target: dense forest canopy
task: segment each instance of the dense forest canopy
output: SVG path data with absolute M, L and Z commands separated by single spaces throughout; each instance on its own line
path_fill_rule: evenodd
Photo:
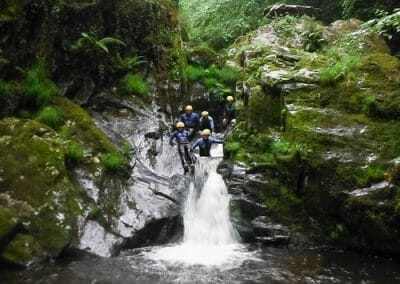
M 218 49 L 224 48 L 235 40 L 239 36 L 257 27 L 264 21 L 263 16 L 264 9 L 269 5 L 280 4 L 285 4 L 308 5 L 322 9 L 322 16 L 327 23 L 337 19 L 354 17 L 362 20 L 366 20 L 376 15 L 377 12 L 382 11 L 390 12 L 398 5 L 397 1 L 391 0 L 376 1 L 348 0 L 339 0 L 335 1 L 325 0 L 288 0 L 284 1 L 274 0 L 249 0 L 245 1 L 231 0 L 180 0 L 181 12 L 186 28 L 191 40 L 196 44 L 207 45 L 213 48 Z

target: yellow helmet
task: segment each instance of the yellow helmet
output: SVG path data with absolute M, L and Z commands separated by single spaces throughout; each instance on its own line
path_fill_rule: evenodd
M 211 131 L 208 129 L 204 129 L 201 134 L 204 136 L 210 136 L 211 135 Z
M 185 126 L 186 125 L 182 122 L 177 122 L 176 125 L 177 128 L 184 128 Z
M 204 116 L 202 117 L 208 116 L 209 113 L 207 111 L 203 111 L 201 114 L 201 116 Z
M 192 111 L 193 109 L 194 108 L 190 105 L 187 105 L 185 108 L 186 111 Z
M 234 100 L 233 96 L 227 96 L 226 100 L 229 102 L 232 102 Z

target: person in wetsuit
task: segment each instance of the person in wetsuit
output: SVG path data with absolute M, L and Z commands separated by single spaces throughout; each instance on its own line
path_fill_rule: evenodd
M 203 138 L 199 138 L 192 147 L 191 149 L 193 150 L 197 147 L 199 147 L 200 156 L 205 156 L 209 157 L 210 155 L 210 151 L 212 144 L 222 144 L 223 142 L 222 140 L 216 139 L 210 137 L 211 133 L 212 132 L 208 129 L 204 129 L 201 134 Z
M 185 113 L 180 116 L 180 120 L 185 124 L 185 128 L 189 131 L 189 140 L 192 140 L 195 136 L 199 128 L 200 120 L 199 115 L 195 112 L 193 112 L 193 108 L 190 104 L 185 107 Z
M 214 125 L 214 121 L 212 117 L 211 117 L 207 111 L 203 111 L 201 114 L 199 128 L 200 131 L 202 131 L 205 129 L 210 129 L 211 133 L 214 133 L 215 131 Z
M 173 146 L 177 145 L 178 151 L 181 161 L 182 165 L 184 169 L 184 175 L 188 172 L 190 167 L 193 163 L 192 154 L 191 156 L 190 152 L 189 131 L 185 129 L 185 124 L 182 122 L 178 122 L 176 125 L 177 130 L 172 133 L 170 137 L 170 145 Z

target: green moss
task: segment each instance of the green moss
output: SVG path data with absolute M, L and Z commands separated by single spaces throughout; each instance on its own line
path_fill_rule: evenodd
M 76 216 L 80 210 L 77 204 L 79 195 L 68 177 L 64 162 L 66 150 L 65 143 L 55 132 L 36 121 L 12 119 L 2 119 L 0 123 L 0 133 L 2 137 L 9 137 L 1 140 L 0 155 L 0 165 L 2 181 L 2 192 L 7 192 L 13 199 L 24 201 L 35 210 L 35 217 L 30 220 L 28 230 L 40 240 L 41 246 L 50 252 L 56 254 L 70 241 L 71 236 L 68 227 L 72 227 Z
M 46 71 L 43 63 L 38 63 L 26 72 L 26 77 L 23 83 L 24 92 L 28 98 L 33 103 L 35 107 L 39 107 L 47 105 L 53 100 L 54 96 L 58 93 L 58 89 L 56 85 L 50 80 Z
M 36 117 L 37 120 L 53 128 L 55 128 L 60 125 L 63 121 L 63 120 L 58 111 L 52 107 L 49 106 L 44 108 L 39 111 Z
M 0 208 L 0 241 L 6 236 L 10 233 L 11 233 L 18 223 L 18 219 L 15 213 L 11 210 L 7 208 L 1 207 Z
M 38 258 L 44 258 L 43 250 L 37 240 L 32 236 L 28 235 L 18 234 L 9 244 L 6 249 L 1 256 L 5 260 L 10 263 L 18 265 L 25 266 L 29 264 L 33 259 Z
M 19 1 L 6 1 L 2 3 L 1 2 L 0 22 L 8 22 L 17 20 L 21 13 L 22 9 L 22 3 Z
M 70 142 L 67 146 L 65 161 L 66 161 L 66 165 L 69 167 L 73 167 L 83 162 L 84 158 L 84 153 L 83 149 L 80 144 L 79 144 L 75 142 Z
M 150 87 L 147 81 L 139 74 L 127 74 L 122 80 L 122 86 L 125 92 L 132 94 L 132 93 L 141 97 L 144 98 L 148 95 L 150 88 Z
M 125 160 L 123 156 L 121 154 L 117 153 L 115 154 L 109 154 L 104 157 L 102 161 L 106 171 L 111 172 L 117 172 L 123 169 L 125 165 Z
M 76 104 L 65 98 L 61 97 L 57 97 L 54 106 L 66 121 L 66 125 L 62 129 L 64 135 L 68 136 L 69 139 L 76 141 L 88 148 L 89 151 L 93 153 L 116 153 L 118 150 L 101 130 L 97 128 L 95 124 L 87 112 Z

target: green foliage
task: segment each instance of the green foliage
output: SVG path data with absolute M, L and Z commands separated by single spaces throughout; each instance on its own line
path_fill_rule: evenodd
M 102 212 L 101 208 L 97 206 L 94 206 L 89 212 L 87 218 L 90 220 L 95 220 L 99 217 L 101 216 Z
M 336 224 L 336 225 L 329 233 L 329 235 L 330 239 L 334 240 L 338 240 L 344 232 L 344 226 L 341 224 Z
M 310 52 L 314 52 L 322 48 L 326 43 L 326 42 L 323 37 L 323 30 L 322 24 L 321 24 L 314 20 L 308 18 L 305 22 L 305 29 L 306 31 L 302 33 L 303 41 L 304 41 L 303 46 L 304 50 Z
M 290 39 L 295 37 L 296 36 L 296 32 L 294 28 L 294 27 L 298 20 L 298 17 L 293 16 L 289 15 L 285 15 L 287 16 L 280 17 L 272 22 L 274 29 L 278 34 L 281 41 L 283 42 L 287 39 Z
M 184 68 L 185 75 L 188 81 L 191 82 L 201 81 L 203 79 L 207 76 L 207 73 L 206 68 L 205 68 L 201 66 L 191 65 L 187 65 L 185 69 Z
M 180 5 L 182 17 L 191 40 L 199 45 L 204 44 L 216 49 L 221 49 L 233 42 L 236 38 L 257 27 L 263 18 L 263 12 L 266 6 L 275 2 L 270 0 L 265 1 L 257 0 L 238 1 L 226 0 L 221 1 L 205 0 L 201 1 L 189 0 L 181 0 Z
M 87 33 L 83 32 L 82 34 L 81 32 L 81 38 L 78 39 L 71 47 L 72 50 L 77 51 L 94 52 L 98 51 L 100 52 L 109 53 L 109 50 L 108 45 L 115 45 L 126 46 L 126 44 L 122 41 L 115 38 L 110 37 L 106 37 L 101 39 L 97 39 L 97 35 L 91 32 Z
M 54 108 L 50 106 L 44 108 L 39 111 L 36 117 L 37 120 L 51 127 L 56 128 L 62 121 L 63 123 L 63 118 L 62 118 L 60 113 Z
M 81 163 L 84 159 L 84 152 L 82 147 L 78 143 L 71 141 L 67 146 L 65 160 L 66 160 L 66 164 L 68 167 L 72 167 Z
M 124 156 L 119 153 L 108 153 L 110 154 L 106 154 L 102 160 L 103 165 L 106 171 L 112 173 L 119 172 L 117 171 L 123 170 L 125 161 Z
M 205 68 L 201 66 L 193 65 L 189 65 L 185 68 L 184 72 L 188 82 L 192 83 L 197 81 L 202 82 L 209 92 L 215 94 L 222 100 L 226 97 L 226 95 L 232 93 L 236 82 L 240 76 L 240 69 L 238 68 L 227 66 L 219 67 L 213 64 L 209 67 Z
M 337 82 L 343 79 L 351 80 L 355 80 L 356 73 L 355 72 L 358 66 L 360 58 L 357 54 L 352 54 L 342 53 L 339 60 L 330 64 L 329 66 L 320 69 L 320 83 L 324 86 L 333 85 Z
M 241 70 L 240 69 L 236 67 L 226 66 L 219 68 L 215 65 L 211 65 L 208 71 L 210 74 L 210 76 L 214 77 L 219 81 L 225 84 L 230 86 L 234 85 L 239 78 L 241 73 L 240 74 Z
M 49 79 L 47 73 L 45 69 L 44 64 L 38 63 L 26 72 L 26 77 L 23 83 L 24 93 L 29 99 L 33 101 L 36 107 L 39 107 L 47 105 L 52 101 L 54 96 L 57 94 L 58 90 L 57 86 Z
M 393 35 L 400 32 L 400 10 L 398 10 L 392 14 L 386 16 L 383 12 L 383 17 L 378 20 L 372 20 L 368 22 L 364 25 L 371 33 L 378 33 L 382 35 L 388 39 L 391 39 Z
M 131 73 L 124 76 L 121 82 L 122 83 L 122 87 L 124 91 L 130 94 L 132 93 L 139 96 L 143 98 L 147 95 L 150 89 L 149 83 L 139 74 L 131 74 Z
M 370 19 L 374 17 L 378 14 L 382 14 L 384 12 L 391 12 L 394 8 L 398 7 L 398 0 L 371 1 L 373 0 L 341 0 L 342 13 L 345 18 L 357 18 L 362 20 L 366 20 Z
M 276 140 L 278 141 L 274 141 L 271 146 L 271 152 L 276 155 L 286 155 L 290 153 L 293 146 L 289 141 L 283 140 Z
M 238 153 L 242 146 L 241 145 L 239 142 L 229 142 L 224 145 L 224 150 L 228 152 L 233 156 L 234 156 Z
M 134 56 L 127 57 L 123 62 L 124 62 L 124 65 L 127 70 L 134 71 L 136 68 L 137 67 L 147 62 L 147 61 L 141 59 L 144 57 L 134 55 Z
M 128 157 L 132 154 L 133 150 L 133 146 L 128 141 L 124 141 L 120 147 L 121 149 L 121 154 L 126 157 Z
M 385 169 L 381 167 L 383 166 L 378 165 L 374 165 L 372 164 L 367 166 L 361 170 L 360 174 L 355 176 L 356 181 L 356 185 L 360 187 L 364 187 L 369 185 L 373 183 L 373 182 L 377 182 L 381 181 L 385 179 Z

